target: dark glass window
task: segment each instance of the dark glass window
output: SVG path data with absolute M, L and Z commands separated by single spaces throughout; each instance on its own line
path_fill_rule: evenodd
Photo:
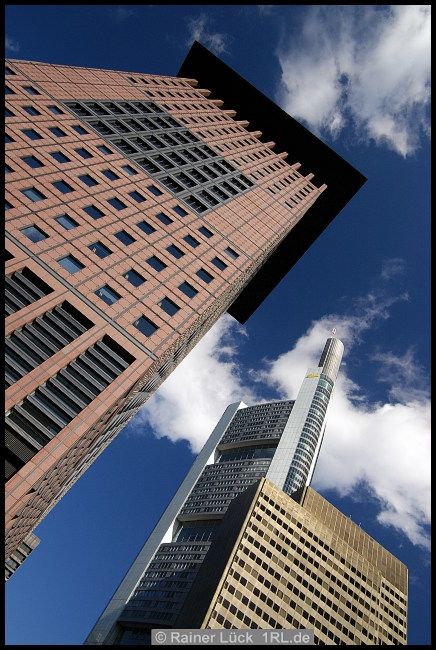
M 57 190 L 63 194 L 69 193 L 75 190 L 72 188 L 69 184 L 62 180 L 60 180 L 52 183 L 52 184 Z
M 77 153 L 83 158 L 85 159 L 93 157 L 93 155 L 83 148 L 78 148 L 74 150 Z
M 14 140 L 11 136 L 6 133 L 5 134 L 5 143 L 9 143 L 14 142 Z
M 64 112 L 58 107 L 54 105 L 49 105 L 51 106 L 47 106 L 47 107 L 52 113 L 56 115 L 60 114 L 64 114 Z
M 142 222 L 136 223 L 137 227 L 147 234 L 151 234 L 157 230 L 147 222 L 145 221 L 140 221 Z
M 41 241 L 47 238 L 47 236 L 41 229 L 33 225 L 19 230 L 34 243 Z
M 174 222 L 173 221 L 173 220 L 165 214 L 163 213 L 158 213 L 156 216 L 163 224 L 168 225 Z
M 225 270 L 227 267 L 227 266 L 220 258 L 216 257 L 214 257 L 211 261 L 217 268 L 221 270 Z
M 114 197 L 110 199 L 109 198 L 108 203 L 117 210 L 120 211 L 126 208 L 127 207 L 121 200 L 116 197 Z
M 28 188 L 20 191 L 28 198 L 32 201 L 35 202 L 42 200 L 46 198 L 43 194 L 34 188 Z
M 88 134 L 88 131 L 80 125 L 75 125 L 71 127 L 80 135 L 83 135 Z
M 25 136 L 32 140 L 42 139 L 42 136 L 34 130 L 32 129 L 24 129 L 23 132 Z
M 5 67 L 5 75 L 15 75 L 16 73 L 12 71 L 9 67 Z
M 70 159 L 62 153 L 60 152 L 55 152 L 51 153 L 51 155 L 55 160 L 61 163 L 65 163 L 70 162 Z
M 124 171 L 130 175 L 136 175 L 138 172 L 130 166 L 129 165 L 125 165 L 121 167 Z
M 89 175 L 88 174 L 84 174 L 84 175 L 79 176 L 79 179 L 86 185 L 90 187 L 97 185 L 98 183 L 96 180 Z
M 35 157 L 33 156 L 26 156 L 21 159 L 26 163 L 26 164 L 32 168 L 37 168 L 45 166 Z
M 163 310 L 168 314 L 171 316 L 175 315 L 180 309 L 180 307 L 173 302 L 173 301 L 166 297 L 161 301 L 160 305 Z
M 105 169 L 107 170 L 102 170 L 102 174 L 108 178 L 110 180 L 116 180 L 120 178 L 118 175 L 111 170 L 109 169 Z
M 151 336 L 158 328 L 153 322 L 144 316 L 142 316 L 133 323 L 136 328 L 143 334 L 147 337 Z
M 87 247 L 99 257 L 103 259 L 104 258 L 111 254 L 112 251 L 100 242 L 97 242 Z
M 67 134 L 58 127 L 50 127 L 49 130 L 54 135 L 57 137 L 66 137 Z
M 108 155 L 113 153 L 107 146 L 103 145 L 98 145 L 97 148 L 99 151 L 105 155 Z
M 179 215 L 183 217 L 187 216 L 189 214 L 184 209 L 177 205 L 173 207 L 173 210 Z
M 200 270 L 196 272 L 196 275 L 206 283 L 209 283 L 214 279 L 212 275 L 205 270 L 206 269 L 201 268 Z
M 131 192 L 129 192 L 129 196 L 139 203 L 144 202 L 146 199 L 140 193 L 135 190 Z
M 15 91 L 14 91 L 10 88 L 7 86 L 5 86 L 5 94 L 15 94 Z
M 82 209 L 90 216 L 94 219 L 98 219 L 104 216 L 104 213 L 99 209 L 93 205 L 91 205 Z
M 148 264 L 158 272 L 161 272 L 167 265 L 158 258 L 155 256 L 153 256 L 146 260 Z
M 157 188 L 153 185 L 151 185 L 146 188 L 153 194 L 153 195 L 158 196 L 162 195 L 163 193 Z
M 35 95 L 40 95 L 40 92 L 32 86 L 24 86 L 23 89 L 30 94 Z
M 58 263 L 66 270 L 70 273 L 73 274 L 83 269 L 84 265 L 71 255 L 68 255 L 58 260 Z
M 196 297 L 194 296 L 197 295 L 198 291 L 187 282 L 185 281 L 178 287 L 180 291 L 181 291 L 190 298 Z
M 130 245 L 136 241 L 133 237 L 126 232 L 126 231 L 123 230 L 115 234 L 115 237 L 120 240 L 123 244 L 128 245 L 126 246 Z
M 117 301 L 121 296 L 107 285 L 103 286 L 94 293 L 103 300 L 106 304 L 111 305 Z
M 8 117 L 12 117 L 16 115 L 12 112 L 12 111 L 5 107 L 5 116 L 6 118 Z
M 140 286 L 141 284 L 145 282 L 145 280 L 142 276 L 132 269 L 124 273 L 123 277 L 136 287 Z
M 23 106 L 23 108 L 29 115 L 34 116 L 41 115 L 41 114 L 37 109 L 32 106 Z
M 228 255 L 234 259 L 237 259 L 239 256 L 239 254 L 235 252 L 232 248 L 228 247 L 225 250 L 225 251 Z
M 12 173 L 14 171 L 9 165 L 5 164 L 5 173 Z
M 73 219 L 65 214 L 56 218 L 56 221 L 62 226 L 66 229 L 69 230 L 74 228 L 78 226 L 78 223 Z
M 205 237 L 210 238 L 213 236 L 213 233 L 205 227 L 203 226 L 202 225 L 199 229 L 199 232 L 203 234 Z
M 188 244 L 194 248 L 198 246 L 199 244 L 199 242 L 192 236 L 190 235 L 188 235 L 183 238 L 185 242 L 189 243 Z
M 176 246 L 177 245 L 171 244 L 172 245 L 168 246 L 166 250 L 177 259 L 182 257 L 185 253 Z

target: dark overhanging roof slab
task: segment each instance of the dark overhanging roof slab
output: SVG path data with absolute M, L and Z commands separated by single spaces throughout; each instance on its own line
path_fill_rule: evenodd
M 366 181 L 364 176 L 307 129 L 288 114 L 197 41 L 192 45 L 177 75 L 197 80 L 200 88 L 205 88 L 211 91 L 210 99 L 221 99 L 224 103 L 222 108 L 236 110 L 238 119 L 250 121 L 250 130 L 262 131 L 261 141 L 275 142 L 274 153 L 288 152 L 293 162 L 301 162 L 299 172 L 303 174 L 314 173 L 313 181 L 318 187 L 325 183 L 327 188 L 257 272 L 227 311 L 240 322 L 244 323 L 350 200 Z

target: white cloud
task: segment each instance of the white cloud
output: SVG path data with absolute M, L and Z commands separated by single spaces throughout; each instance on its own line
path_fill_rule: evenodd
M 198 18 L 194 18 L 190 19 L 188 24 L 189 34 L 187 45 L 191 45 L 193 41 L 201 42 L 204 46 L 209 48 L 213 52 L 218 55 L 224 53 L 228 53 L 231 40 L 229 35 L 221 33 L 214 33 L 209 30 L 209 17 L 202 13 Z
M 15 53 L 19 52 L 20 48 L 20 44 L 14 39 L 6 35 L 5 40 L 5 49 L 8 51 Z
M 234 358 L 236 354 L 238 338 L 244 335 L 245 330 L 230 316 L 224 315 L 187 356 L 141 410 L 133 424 L 136 431 L 140 432 L 143 422 L 148 422 L 157 437 L 166 436 L 174 441 L 182 439 L 188 440 L 195 454 L 200 451 L 225 409 L 231 403 L 241 401 L 254 403 L 255 399 L 250 389 L 244 386 L 239 374 L 237 362 Z
M 391 297 L 383 296 L 381 289 L 355 301 L 352 314 L 329 314 L 312 324 L 291 349 L 271 360 L 264 360 L 262 370 L 244 369 L 238 363 L 238 345 L 247 331 L 225 314 L 151 398 L 132 423 L 131 428 L 139 433 L 147 422 L 158 437 L 166 436 L 173 440 L 188 440 L 194 452 L 199 451 L 228 405 L 241 400 L 248 405 L 263 402 L 268 388 L 274 387 L 280 399 L 295 398 L 308 367 L 317 365 L 327 338 L 334 326 L 346 348 L 328 416 L 326 433 L 313 482 L 314 489 L 334 489 L 341 495 L 361 496 L 369 491 L 379 504 L 378 520 L 385 525 L 394 527 L 407 536 L 413 544 L 428 547 L 427 525 L 430 521 L 430 480 L 429 469 L 430 447 L 430 403 L 427 378 L 415 361 L 412 347 L 399 356 L 386 349 L 382 352 L 364 348 L 365 333 L 383 325 L 396 302 L 409 299 L 407 294 Z M 362 388 L 350 377 L 346 358 L 354 360 L 360 358 L 367 374 L 372 375 L 372 383 L 381 382 L 387 386 L 386 398 L 373 404 Z
M 277 99 L 292 116 L 306 121 L 318 134 L 329 133 L 335 139 L 347 124 L 353 127 L 358 138 L 367 141 L 372 140 L 378 145 L 384 145 L 403 156 L 413 153 L 419 145 L 422 133 L 429 135 L 431 9 L 429 5 L 396 5 L 388 6 L 366 5 L 341 5 L 337 6 L 315 5 L 307 11 L 299 34 L 292 34 L 287 43 L 284 38 L 277 53 L 283 73 Z

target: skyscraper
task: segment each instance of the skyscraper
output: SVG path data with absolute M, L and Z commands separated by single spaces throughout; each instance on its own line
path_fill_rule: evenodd
M 361 174 L 197 43 L 176 77 L 102 70 L 11 60 L 6 63 L 6 438 L 6 553 L 9 557 L 191 349 L 226 310 L 243 323 L 366 180 Z M 254 106 L 262 110 L 247 121 L 243 110 L 252 111 Z M 207 85 L 202 86 L 206 69 L 211 69 Z M 290 161 L 285 149 L 292 144 Z
M 146 629 L 161 627 L 178 627 L 177 620 L 215 537 L 220 534 L 221 523 L 232 501 L 239 496 L 247 503 L 246 490 L 265 476 L 290 495 L 310 484 L 325 429 L 327 411 L 343 353 L 343 343 L 333 336 L 327 340 L 318 365 L 307 370 L 296 399 L 244 407 L 241 402 L 228 407 L 172 501 L 109 603 L 87 640 L 87 644 L 142 643 L 147 637 Z M 230 539 L 237 533 L 241 522 L 232 519 L 226 536 Z

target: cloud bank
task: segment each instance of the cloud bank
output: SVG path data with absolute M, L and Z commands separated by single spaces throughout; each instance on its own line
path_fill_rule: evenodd
M 431 16 L 430 5 L 335 5 L 315 5 L 305 12 L 301 27 L 290 35 L 284 36 L 278 50 L 278 56 L 282 71 L 281 82 L 277 97 L 280 104 L 295 118 L 306 121 L 311 129 L 320 135 L 324 133 L 336 138 L 346 126 L 352 127 L 360 140 L 387 147 L 405 157 L 417 149 L 423 134 L 429 135 Z
M 197 18 L 191 18 L 188 23 L 189 36 L 187 42 L 187 46 L 191 46 L 194 41 L 198 41 L 217 55 L 224 53 L 228 53 L 231 40 L 230 36 L 224 33 L 212 32 L 209 26 L 210 19 L 206 14 L 202 14 Z
M 274 390 L 278 399 L 295 399 L 307 368 L 317 365 L 326 340 L 334 326 L 345 347 L 345 352 L 328 415 L 326 433 L 313 481 L 314 488 L 321 490 L 334 489 L 340 494 L 361 498 L 369 494 L 378 502 L 380 523 L 394 527 L 407 536 L 412 543 L 427 548 L 429 544 L 427 526 L 430 522 L 430 400 L 428 392 L 428 379 L 415 360 L 412 346 L 400 357 L 384 347 L 382 352 L 364 347 L 366 331 L 383 326 L 396 302 L 409 299 L 407 294 L 387 297 L 380 290 L 356 299 L 350 313 L 326 315 L 309 326 L 290 349 L 274 359 L 263 360 L 261 368 L 244 368 L 238 361 L 238 352 L 247 331 L 228 315 L 224 315 L 153 396 L 130 425 L 139 434 L 147 423 L 158 437 L 166 436 L 174 441 L 188 440 L 195 454 L 199 451 L 227 406 L 232 402 L 241 401 L 248 405 L 262 402 Z M 351 378 L 346 359 L 360 360 L 366 375 L 370 376 L 371 389 L 379 384 L 383 398 L 376 402 L 371 401 L 364 389 Z M 394 268 L 401 268 L 401 260 L 395 260 Z

